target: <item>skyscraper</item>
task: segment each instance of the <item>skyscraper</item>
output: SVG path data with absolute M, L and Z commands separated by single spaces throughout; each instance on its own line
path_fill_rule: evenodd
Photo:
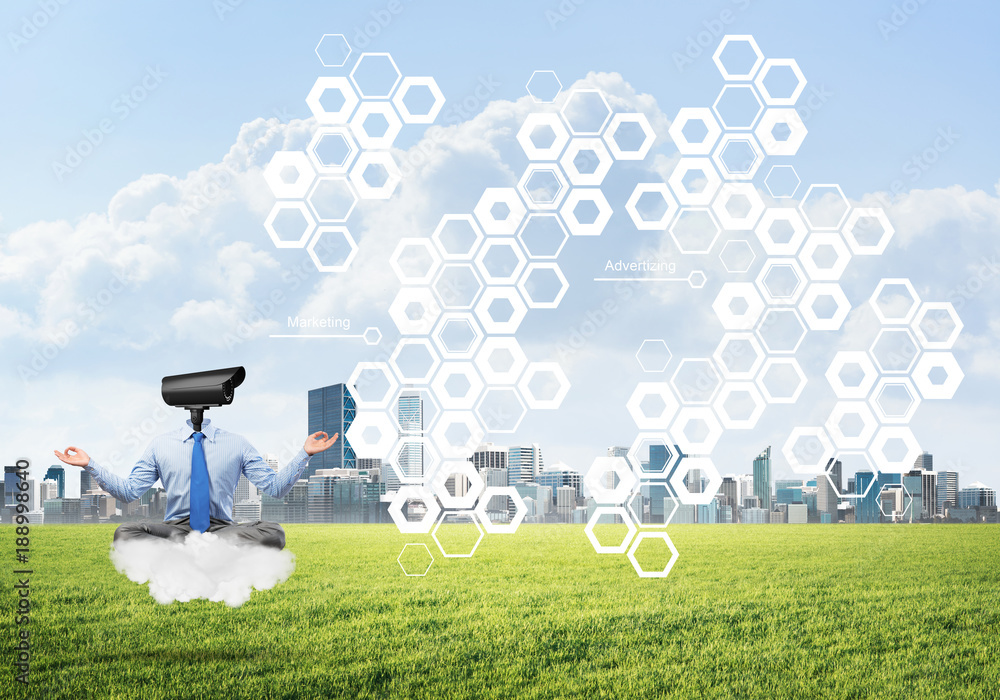
M 973 482 L 958 492 L 957 502 L 959 508 L 996 507 L 996 492 L 981 482 Z
M 311 457 L 308 466 L 300 478 L 307 479 L 321 469 L 355 468 L 355 454 L 346 438 L 346 432 L 356 416 L 356 405 L 353 397 L 347 387 L 341 383 L 308 391 L 308 435 L 322 430 L 329 435 L 340 434 L 338 440 L 332 447 Z
M 80 470 L 80 493 L 81 497 L 94 488 L 94 483 L 90 473 L 84 470 Z
M 478 472 L 482 472 L 487 469 L 508 469 L 508 458 L 510 453 L 507 448 L 497 447 L 492 442 L 484 443 L 477 447 L 470 459 Z
M 397 403 L 397 415 L 400 431 L 399 436 L 402 441 L 408 438 L 417 438 L 411 441 L 405 441 L 399 449 L 396 455 L 400 474 L 404 475 L 409 478 L 418 479 L 424 474 L 424 449 L 422 440 L 423 432 L 423 399 L 418 391 L 403 391 L 400 396 Z M 387 482 L 390 491 L 399 490 L 399 479 L 389 468 L 387 476 Z
M 532 482 L 544 466 L 541 451 L 538 443 L 534 443 L 529 446 L 513 446 L 508 448 L 507 459 L 507 466 L 510 483 L 525 482 Z
M 825 471 L 829 475 L 829 479 L 837 493 L 844 493 L 843 484 L 843 469 L 842 462 L 834 458 L 829 458 Z
M 822 522 L 837 522 L 838 510 L 838 497 L 833 485 L 827 475 L 819 475 L 817 479 L 817 509 Z M 826 515 L 829 519 L 823 519 Z
M 917 469 L 929 471 L 933 471 L 933 455 L 927 452 L 924 452 L 916 458 L 914 462 L 914 469 Z
M 937 472 L 936 499 L 937 513 L 943 516 L 948 508 L 957 507 L 958 483 L 958 471 L 943 470 Z
M 772 510 L 773 506 L 771 487 L 771 462 L 770 458 L 771 448 L 769 445 L 753 460 L 753 487 L 754 495 L 759 498 L 760 507 L 768 511 Z
M 64 468 L 58 465 L 51 465 L 47 471 L 45 477 L 46 480 L 54 480 L 58 485 L 58 489 L 57 498 L 65 498 L 65 472 Z

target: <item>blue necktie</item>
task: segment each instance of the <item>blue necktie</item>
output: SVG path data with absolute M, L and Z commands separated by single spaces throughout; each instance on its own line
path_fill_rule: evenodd
M 200 432 L 193 433 L 194 442 L 192 450 L 192 466 L 190 486 L 189 525 L 194 530 L 204 532 L 208 529 L 210 522 L 209 476 L 202 443 L 206 435 Z

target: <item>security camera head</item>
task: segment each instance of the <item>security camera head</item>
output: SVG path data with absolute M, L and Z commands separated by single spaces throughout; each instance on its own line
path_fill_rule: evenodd
M 242 366 L 229 368 L 163 377 L 161 387 L 162 398 L 168 405 L 191 410 L 191 418 L 196 430 L 200 430 L 204 410 L 210 407 L 229 405 L 233 402 L 235 388 L 241 385 L 247 374 Z

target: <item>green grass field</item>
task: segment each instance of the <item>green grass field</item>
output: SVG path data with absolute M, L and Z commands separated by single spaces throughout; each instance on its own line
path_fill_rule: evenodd
M 722 526 L 670 526 L 681 557 L 666 579 L 639 579 L 624 555 L 595 555 L 580 526 L 522 526 L 515 535 L 487 535 L 472 559 L 444 559 L 428 536 L 400 535 L 394 526 L 287 525 L 287 544 L 297 557 L 297 569 L 287 583 L 254 595 L 241 609 L 203 601 L 159 606 L 142 587 L 116 573 L 107 555 L 114 526 L 45 526 L 32 528 L 34 654 L 30 689 L 14 688 L 9 660 L 0 696 L 40 698 L 546 698 L 700 697 L 773 698 L 1000 698 L 1000 528 L 993 526 Z M 404 542 L 428 542 L 437 557 L 426 578 L 404 576 L 396 560 Z M 9 611 L 4 618 L 4 652 L 9 654 L 12 625 Z M 10 584 L 3 586 L 4 610 L 14 609 Z M 13 549 L 12 528 L 3 526 L 5 554 Z

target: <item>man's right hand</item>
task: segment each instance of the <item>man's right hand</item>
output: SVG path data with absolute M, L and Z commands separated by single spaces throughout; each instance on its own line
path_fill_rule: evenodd
M 68 446 L 63 453 L 54 449 L 54 454 L 58 459 L 67 464 L 80 467 L 86 467 L 90 461 L 89 455 L 83 450 L 74 446 Z

